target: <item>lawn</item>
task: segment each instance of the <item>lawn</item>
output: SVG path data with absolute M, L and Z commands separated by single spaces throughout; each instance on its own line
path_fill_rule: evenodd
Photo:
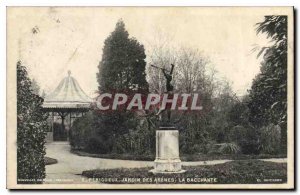
M 221 160 L 239 160 L 256 159 L 260 159 L 279 158 L 286 158 L 286 155 L 282 154 L 283 155 L 275 155 L 263 154 L 255 155 L 235 154 L 181 154 L 180 159 L 183 161 L 200 161 Z M 144 155 L 130 154 L 93 154 L 78 150 L 71 150 L 71 152 L 77 155 L 82 156 L 86 156 L 96 158 L 118 159 L 125 160 L 133 160 L 150 161 L 154 161 L 155 157 L 155 154 L 151 155 L 147 155 L 143 154 Z
M 209 184 L 213 183 L 222 184 L 246 184 L 269 183 L 286 183 L 287 179 L 287 164 L 285 163 L 264 162 L 259 160 L 239 160 L 235 161 L 229 162 L 223 164 L 213 165 L 196 166 L 182 167 L 187 172 L 180 174 L 154 174 L 149 172 L 149 168 L 122 169 L 94 170 L 88 170 L 83 172 L 82 175 L 90 179 L 89 180 L 103 183 L 116 184 L 154 184 L 158 183 L 171 184 Z

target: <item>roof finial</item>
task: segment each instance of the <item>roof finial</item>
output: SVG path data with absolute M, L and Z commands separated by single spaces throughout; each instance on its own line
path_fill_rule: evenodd
M 68 75 L 70 78 L 71 73 L 70 69 L 69 71 L 68 69 Z

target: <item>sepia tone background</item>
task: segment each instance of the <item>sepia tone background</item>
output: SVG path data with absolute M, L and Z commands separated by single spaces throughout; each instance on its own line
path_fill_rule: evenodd
M 94 8 L 32 7 L 26 8 L 8 8 L 8 27 L 14 31 L 8 33 L 8 37 L 13 36 L 13 43 L 16 54 L 28 68 L 30 76 L 36 80 L 47 94 L 56 86 L 58 81 L 66 75 L 68 70 L 72 70 L 72 74 L 82 85 L 83 90 L 92 96 L 97 88 L 95 73 L 101 57 L 105 38 L 113 31 L 116 22 L 121 18 L 125 22 L 128 32 L 145 46 L 147 57 L 152 51 L 152 45 L 161 41 L 166 41 L 170 47 L 178 47 L 182 46 L 196 48 L 211 59 L 211 63 L 219 73 L 220 78 L 224 77 L 232 83 L 233 90 L 239 95 L 244 95 L 251 84 L 253 78 L 259 71 L 260 60 L 252 50 L 255 46 L 262 47 L 268 45 L 269 41 L 264 34 L 256 35 L 255 28 L 256 23 L 263 20 L 265 13 L 263 8 L 250 9 L 224 8 L 216 8 L 212 10 L 208 8 L 191 8 L 187 7 L 173 8 L 145 8 L 131 7 L 123 8 L 119 7 L 113 8 Z M 36 33 L 31 32 L 33 28 L 37 29 Z
M 289 148 L 288 153 L 289 163 L 288 178 L 289 184 L 279 184 L 283 186 L 293 184 L 293 81 L 293 8 L 266 7 L 250 8 L 207 8 L 194 7 L 166 8 L 141 8 L 133 7 L 123 8 L 95 7 L 91 8 L 87 7 L 82 8 L 78 7 L 57 7 L 53 8 L 45 7 L 8 7 L 7 12 L 7 50 L 8 84 L 7 88 L 8 96 L 8 141 L 8 183 L 10 187 L 22 188 L 22 185 L 16 186 L 15 172 L 16 162 L 15 146 L 16 126 L 16 104 L 15 77 L 16 69 L 15 65 L 19 58 L 23 61 L 25 65 L 30 64 L 28 68 L 30 76 L 36 79 L 46 93 L 51 91 L 56 86 L 58 81 L 67 74 L 67 70 L 71 70 L 73 76 L 77 78 L 83 89 L 92 97 L 97 87 L 95 72 L 101 55 L 104 40 L 113 29 L 117 19 L 123 19 L 130 34 L 138 39 L 146 46 L 146 54 L 152 51 L 147 49 L 162 36 L 168 37 L 170 44 L 174 46 L 181 45 L 187 45 L 197 48 L 213 60 L 211 64 L 218 70 L 220 79 L 224 77 L 231 81 L 234 91 L 239 95 L 243 95 L 251 84 L 252 80 L 259 70 L 259 60 L 251 51 L 254 45 L 265 45 L 269 42 L 263 35 L 256 36 L 253 24 L 262 20 L 265 15 L 288 15 L 289 38 L 288 81 L 289 86 L 288 95 L 289 99 L 288 108 L 288 130 Z M 193 188 L 248 187 L 252 185 L 189 185 Z M 69 188 L 94 188 L 98 186 L 88 185 L 67 186 Z M 44 187 L 59 188 L 59 185 L 45 185 L 36 187 Z M 36 34 L 32 33 L 32 28 L 37 27 L 40 31 Z M 261 185 L 255 187 L 270 188 L 275 187 L 270 185 Z M 111 188 L 110 184 L 101 186 L 101 188 Z M 163 188 L 163 185 L 153 187 Z M 188 188 L 189 184 L 183 186 Z M 141 188 L 146 188 L 142 184 Z M 151 188 L 151 184 L 146 187 Z

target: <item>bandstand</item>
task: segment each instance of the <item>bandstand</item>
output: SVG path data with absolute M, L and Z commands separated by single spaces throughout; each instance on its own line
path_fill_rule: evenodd
M 71 72 L 68 70 L 68 75 L 63 79 L 52 93 L 45 97 L 44 102 L 42 106 L 44 111 L 50 113 L 50 119 L 51 127 L 48 132 L 46 140 L 47 142 L 56 141 L 69 141 L 70 131 L 74 119 L 83 116 L 85 112 L 89 111 L 92 101 L 92 99 L 88 96 L 86 94 L 81 88 L 75 78 L 71 76 Z M 60 128 L 57 128 L 57 125 L 54 128 L 54 124 L 59 124 L 60 124 Z

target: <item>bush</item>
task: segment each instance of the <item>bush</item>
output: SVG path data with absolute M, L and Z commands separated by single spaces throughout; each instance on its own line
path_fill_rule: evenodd
M 262 127 L 260 130 L 261 148 L 263 153 L 268 154 L 278 154 L 280 151 L 281 132 L 281 128 L 277 125 L 271 124 L 266 127 Z
M 131 113 L 129 113 L 127 119 L 121 124 L 115 125 L 119 121 L 114 121 L 113 118 L 109 121 L 107 117 L 112 117 L 112 114 L 106 116 L 106 113 L 99 113 L 96 111 L 90 111 L 84 116 L 74 121 L 71 131 L 71 142 L 72 150 L 81 150 L 89 153 L 100 154 L 134 154 L 138 155 L 142 154 L 151 155 L 155 153 L 155 130 L 148 120 L 149 119 L 140 119 L 135 116 Z M 127 133 L 122 132 L 121 134 L 118 130 L 123 130 L 118 128 L 118 126 L 122 126 L 129 130 Z M 110 128 L 103 128 L 109 125 L 103 126 L 108 120 L 110 124 L 109 126 L 114 126 L 114 131 Z
M 46 131 L 48 128 L 47 121 L 47 115 L 42 111 L 41 106 L 43 101 L 44 100 L 37 95 L 33 94 L 31 87 L 31 82 L 29 78 L 25 67 L 21 65 L 21 62 L 18 62 L 17 65 L 17 176 L 18 180 L 17 183 L 25 184 L 29 184 L 42 183 L 42 181 L 45 177 L 45 164 L 44 160 L 45 150 L 45 141 Z
M 155 128 L 153 128 L 147 120 L 142 119 L 136 129 L 130 129 L 128 133 L 121 135 L 120 135 L 114 140 L 113 153 L 123 154 L 128 153 L 126 154 L 145 155 L 153 155 L 155 152 Z
M 207 126 L 208 121 L 208 117 L 203 117 L 196 114 L 191 114 L 187 115 L 179 116 L 183 118 L 179 121 L 181 122 L 177 124 L 176 125 L 179 130 L 180 134 L 180 143 L 179 141 L 180 147 L 180 151 L 186 154 L 203 153 L 207 153 L 208 151 L 207 144 L 209 143 L 210 139 L 210 138 Z
M 106 154 L 110 152 L 111 151 L 111 147 L 108 143 L 107 145 L 107 141 L 104 141 L 101 137 L 97 136 L 93 137 L 91 137 L 87 139 L 87 142 L 84 148 L 84 151 L 91 153 L 104 154 Z
M 71 129 L 70 143 L 73 150 L 82 150 L 86 152 L 93 153 L 103 154 L 110 153 L 112 150 L 113 143 L 115 140 L 111 137 L 104 137 L 104 135 L 98 133 L 96 128 L 94 127 L 96 126 L 94 117 L 97 117 L 93 111 L 89 111 L 91 112 L 88 112 L 82 117 L 75 120 Z
M 208 151 L 208 150 L 206 146 L 208 145 L 206 144 L 195 144 L 191 146 L 190 151 L 192 151 L 192 153 L 197 154 L 201 153 L 202 154 L 204 153 L 205 155 Z
M 220 144 L 209 144 L 209 149 L 208 154 L 210 155 L 214 154 L 218 155 L 223 154 L 236 154 L 240 152 L 240 148 L 237 144 L 233 143 L 222 143 Z
M 235 154 L 239 153 L 240 149 L 240 148 L 237 144 L 233 143 L 223 143 L 218 145 L 220 145 L 219 151 L 221 152 L 219 153 L 226 154 Z
M 92 123 L 93 123 L 92 118 L 93 117 L 91 112 L 89 112 L 80 118 L 77 118 L 73 123 L 70 133 L 70 142 L 72 149 L 84 149 L 87 145 L 90 137 L 94 137 L 92 136 L 91 136 L 93 132 Z
M 260 142 L 259 137 L 257 131 L 255 131 L 255 129 L 248 126 L 247 128 L 246 128 L 242 126 L 236 126 L 231 130 L 230 135 L 230 141 L 236 143 L 237 143 L 240 148 L 242 153 L 245 154 L 259 154 L 260 152 Z

